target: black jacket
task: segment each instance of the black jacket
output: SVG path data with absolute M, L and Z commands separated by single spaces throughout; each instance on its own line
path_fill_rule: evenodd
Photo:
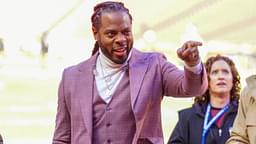
M 0 133 L 0 144 L 3 144 L 3 139 Z
M 184 109 L 180 111 L 179 112 L 179 119 L 169 139 L 168 144 L 201 144 L 201 137 L 203 129 L 204 117 L 207 106 L 207 104 L 195 104 L 190 108 Z M 222 125 L 220 129 L 214 124 L 211 126 L 207 134 L 206 139 L 206 144 L 225 144 L 226 140 L 229 138 L 231 130 L 236 114 L 237 114 L 238 104 L 237 102 L 231 102 L 231 104 L 228 110 L 225 114 L 225 116 Z

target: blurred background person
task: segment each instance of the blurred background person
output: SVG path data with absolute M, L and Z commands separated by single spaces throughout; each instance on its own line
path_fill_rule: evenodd
M 4 52 L 4 43 L 3 38 L 0 37 L 0 54 Z
M 252 75 L 246 79 L 247 85 L 243 90 L 242 92 L 238 110 L 238 113 L 236 117 L 232 131 L 231 136 L 227 142 L 227 144 L 255 144 L 256 142 L 256 116 L 255 118 L 256 110 L 256 84 L 256 75 Z
M 230 58 L 220 55 L 216 55 L 218 56 L 213 56 L 207 59 L 205 65 L 208 76 L 209 85 L 207 90 L 205 94 L 200 97 L 196 97 L 193 104 L 191 108 L 184 109 L 179 112 L 179 119 L 169 139 L 168 144 L 217 144 L 224 144 L 229 137 L 233 122 L 237 113 L 239 96 L 240 90 L 240 76 L 234 63 Z
M 46 31 L 44 32 L 43 32 L 40 39 L 41 45 L 41 56 L 45 57 L 44 56 L 48 53 L 48 47 L 49 47 L 46 39 L 47 39 L 48 32 Z
M 0 133 L 0 144 L 3 144 L 3 139 Z

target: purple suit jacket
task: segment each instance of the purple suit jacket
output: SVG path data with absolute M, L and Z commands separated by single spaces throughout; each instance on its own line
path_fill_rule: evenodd
M 164 56 L 158 53 L 146 53 L 133 49 L 128 69 L 129 73 L 131 96 L 131 103 L 136 122 L 136 132 L 133 140 L 133 144 L 136 144 L 139 138 L 146 138 L 155 144 L 163 144 L 163 135 L 161 123 L 161 103 L 163 96 L 168 96 L 181 97 L 202 95 L 205 91 L 207 87 L 207 79 L 205 71 L 205 68 L 201 74 L 195 74 L 185 69 L 184 71 L 179 70 L 176 66 L 167 61 Z M 58 95 L 58 106 L 55 130 L 53 138 L 53 144 L 92 144 L 92 133 L 93 129 L 92 114 L 93 88 L 94 75 L 96 60 L 98 53 L 89 59 L 77 65 L 68 68 L 64 70 L 61 82 L 60 83 Z

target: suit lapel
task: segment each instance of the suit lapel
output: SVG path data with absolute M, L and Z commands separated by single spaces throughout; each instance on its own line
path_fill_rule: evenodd
M 86 62 L 81 64 L 79 68 L 79 73 L 77 78 L 76 93 L 80 101 L 80 106 L 85 125 L 89 134 L 92 135 L 92 115 L 93 99 L 94 73 L 97 54 L 90 59 Z M 148 67 L 148 62 L 147 57 L 143 57 L 141 53 L 134 49 L 129 64 L 129 77 L 130 81 L 131 97 L 132 108 L 135 112 L 134 108 L 137 98 L 139 92 Z
M 142 55 L 138 51 L 134 49 L 132 55 L 131 59 L 129 63 L 129 76 L 130 82 L 131 96 L 132 108 L 134 111 L 134 106 L 136 102 L 138 94 L 142 84 L 146 71 L 147 71 L 148 63 L 147 57 L 142 57 Z
M 80 68 L 79 69 L 79 73 L 77 78 L 77 82 L 76 89 L 77 96 L 80 101 L 79 101 L 83 119 L 87 130 L 90 135 L 92 135 L 92 113 L 93 95 L 94 77 L 94 72 L 95 66 L 96 56 L 95 56 L 85 63 L 81 64 Z

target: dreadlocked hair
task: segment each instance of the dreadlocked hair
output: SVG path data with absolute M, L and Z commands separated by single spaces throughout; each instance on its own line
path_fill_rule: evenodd
M 93 27 L 94 27 L 98 30 L 99 30 L 101 22 L 101 17 L 103 13 L 108 12 L 124 12 L 128 14 L 131 21 L 132 23 L 132 18 L 131 14 L 130 14 L 128 9 L 126 8 L 122 2 L 107 1 L 97 4 L 94 8 L 94 12 L 91 17 L 91 22 Z M 94 55 L 99 49 L 99 45 L 97 41 L 96 40 L 94 47 L 92 51 L 92 55 Z
M 205 65 L 208 81 L 210 81 L 210 77 L 209 77 L 213 63 L 219 60 L 222 60 L 226 62 L 229 66 L 230 67 L 233 79 L 233 86 L 230 92 L 231 98 L 230 96 L 230 101 L 237 101 L 238 103 L 240 96 L 241 85 L 240 80 L 240 76 L 234 63 L 231 59 L 225 56 L 218 54 L 218 55 L 210 57 L 209 57 L 204 65 Z M 195 98 L 194 101 L 195 103 L 199 103 L 201 104 L 205 102 L 209 102 L 210 101 L 209 86 L 207 90 L 202 96 L 200 96 Z

